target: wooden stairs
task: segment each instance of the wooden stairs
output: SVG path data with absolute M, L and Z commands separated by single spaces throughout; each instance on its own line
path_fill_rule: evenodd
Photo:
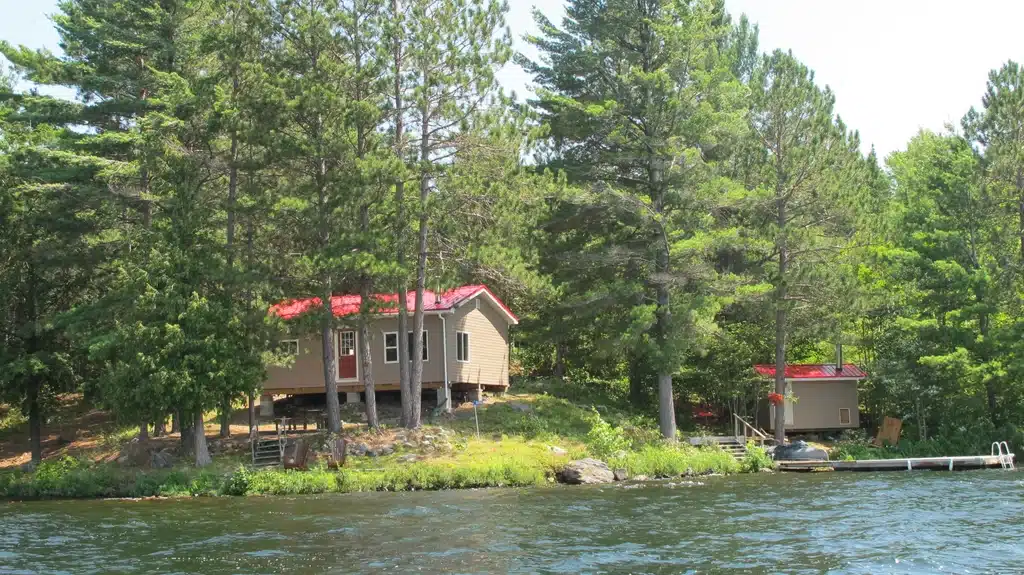
M 725 437 L 718 440 L 718 446 L 724 451 L 730 454 L 738 461 L 742 461 L 745 457 L 747 453 L 747 449 L 745 444 L 735 437 Z
M 281 465 L 284 457 L 285 441 L 283 436 L 277 427 L 274 431 L 261 433 L 254 429 L 250 437 L 252 456 L 252 463 L 254 467 L 268 467 Z

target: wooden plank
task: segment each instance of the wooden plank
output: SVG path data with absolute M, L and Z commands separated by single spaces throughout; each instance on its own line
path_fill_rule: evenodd
M 898 444 L 901 430 L 902 423 L 901 419 L 889 417 L 885 417 L 876 437 L 872 442 L 876 445 L 881 446 L 887 443 L 894 446 Z

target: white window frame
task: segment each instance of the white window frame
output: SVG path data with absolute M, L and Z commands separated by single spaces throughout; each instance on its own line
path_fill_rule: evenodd
M 356 330 L 340 330 L 338 337 L 338 351 L 339 357 L 346 356 L 356 356 Z M 345 336 L 351 333 L 351 353 L 347 354 L 342 353 L 345 345 Z
M 278 347 L 283 350 L 283 346 L 288 345 L 288 349 L 286 352 L 287 355 L 293 357 L 298 357 L 301 352 L 300 339 L 284 339 L 278 341 Z M 294 344 L 294 352 L 291 351 L 291 345 L 289 344 Z
M 397 364 L 399 361 L 399 348 L 398 331 L 383 332 L 384 340 L 384 364 Z M 395 353 L 395 360 L 388 360 L 388 350 L 393 349 Z M 388 346 L 388 336 L 392 335 L 394 336 L 395 346 Z
M 467 363 L 471 362 L 470 341 L 471 339 L 470 332 L 462 331 L 456 331 L 456 361 L 459 363 Z M 464 359 L 459 359 L 459 349 L 463 335 L 465 338 L 465 343 L 461 345 L 464 353 Z
M 425 327 L 422 332 L 423 342 L 423 349 L 422 353 L 423 357 L 423 362 L 426 363 L 429 361 L 429 332 Z M 413 332 L 411 329 L 407 335 L 409 346 L 410 362 L 412 361 L 411 352 L 412 354 Z
M 839 425 L 844 426 L 848 426 L 852 425 L 852 410 L 849 408 L 839 408 Z M 843 414 L 844 410 L 847 414 L 846 423 L 843 422 Z

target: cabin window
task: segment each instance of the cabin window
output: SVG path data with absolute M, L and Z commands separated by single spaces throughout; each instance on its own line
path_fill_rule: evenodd
M 351 331 L 341 332 L 340 345 L 340 356 L 351 356 L 355 355 L 355 332 Z
M 398 337 L 397 332 L 387 332 L 384 334 L 385 354 L 385 363 L 397 363 L 399 355 L 398 348 Z
M 299 354 L 299 340 L 296 339 L 292 340 L 281 340 L 278 345 L 278 352 L 283 355 L 297 357 Z
M 422 333 L 422 359 L 424 362 L 428 361 L 428 332 L 424 329 Z M 411 330 L 408 334 L 408 347 L 410 355 L 410 361 L 413 348 L 414 334 Z
M 840 425 L 851 425 L 851 412 L 849 408 L 839 408 L 839 421 Z
M 470 362 L 469 337 L 469 333 L 465 332 L 456 332 L 457 356 L 457 362 Z

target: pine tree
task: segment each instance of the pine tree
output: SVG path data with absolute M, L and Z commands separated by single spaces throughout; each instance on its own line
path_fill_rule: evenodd
M 409 0 L 410 13 L 405 57 L 409 67 L 413 124 L 417 129 L 415 137 L 416 176 L 419 192 L 415 308 L 413 319 L 409 393 L 411 400 L 407 427 L 414 428 L 420 426 L 423 364 L 424 294 L 428 269 L 428 234 L 432 191 L 445 176 L 444 171 L 451 163 L 460 161 L 474 140 L 460 137 L 464 127 L 486 108 L 496 88 L 495 72 L 510 58 L 510 36 L 506 29 L 501 36 L 507 4 L 496 0 Z
M 748 154 L 750 169 L 747 181 L 753 188 L 750 199 L 755 224 L 770 247 L 764 262 L 775 260 L 775 267 L 766 269 L 773 290 L 772 297 L 775 319 L 775 393 L 786 394 L 785 370 L 788 340 L 792 337 L 791 313 L 795 303 L 814 300 L 813 288 L 823 285 L 823 277 L 811 278 L 818 272 L 829 273 L 828 255 L 838 253 L 848 246 L 852 234 L 848 213 L 857 186 L 858 152 L 858 141 L 833 114 L 834 98 L 831 92 L 817 88 L 812 73 L 789 54 L 778 51 L 764 57 L 751 78 L 750 148 Z M 785 401 L 775 406 L 775 438 L 780 445 L 784 440 Z
M 75 154 L 81 136 L 66 125 L 81 116 L 82 105 L 34 95 L 13 95 L 13 76 L 0 75 L 0 242 L 4 247 L 0 263 L 0 296 L 4 302 L 0 310 L 0 397 L 28 415 L 32 463 L 38 464 L 42 458 L 42 426 L 58 392 L 77 391 L 91 375 L 82 350 L 66 333 L 65 319 L 75 306 L 88 304 L 96 295 L 94 287 L 112 246 L 103 238 L 104 231 L 114 224 L 117 211 L 110 209 L 104 175 L 111 164 L 98 158 Z
M 656 374 L 661 432 L 667 438 L 675 438 L 675 416 L 672 377 L 678 367 L 695 319 L 707 304 L 708 278 L 699 237 L 704 223 L 692 207 L 711 176 L 706 160 L 709 152 L 739 129 L 739 88 L 719 51 L 729 31 L 719 3 L 698 0 L 685 2 L 653 0 L 639 2 L 578 0 L 569 4 L 563 30 L 535 12 L 542 36 L 529 38 L 542 54 L 543 63 L 524 62 L 540 88 L 537 108 L 550 129 L 551 151 L 545 159 L 550 166 L 565 170 L 571 182 L 588 186 L 590 198 L 580 198 L 580 209 L 612 214 L 598 242 L 607 241 L 600 257 L 617 280 L 590 297 L 614 303 L 628 321 L 632 337 L 631 354 L 635 365 L 649 364 Z M 597 243 L 581 239 L 581 245 L 591 247 Z

